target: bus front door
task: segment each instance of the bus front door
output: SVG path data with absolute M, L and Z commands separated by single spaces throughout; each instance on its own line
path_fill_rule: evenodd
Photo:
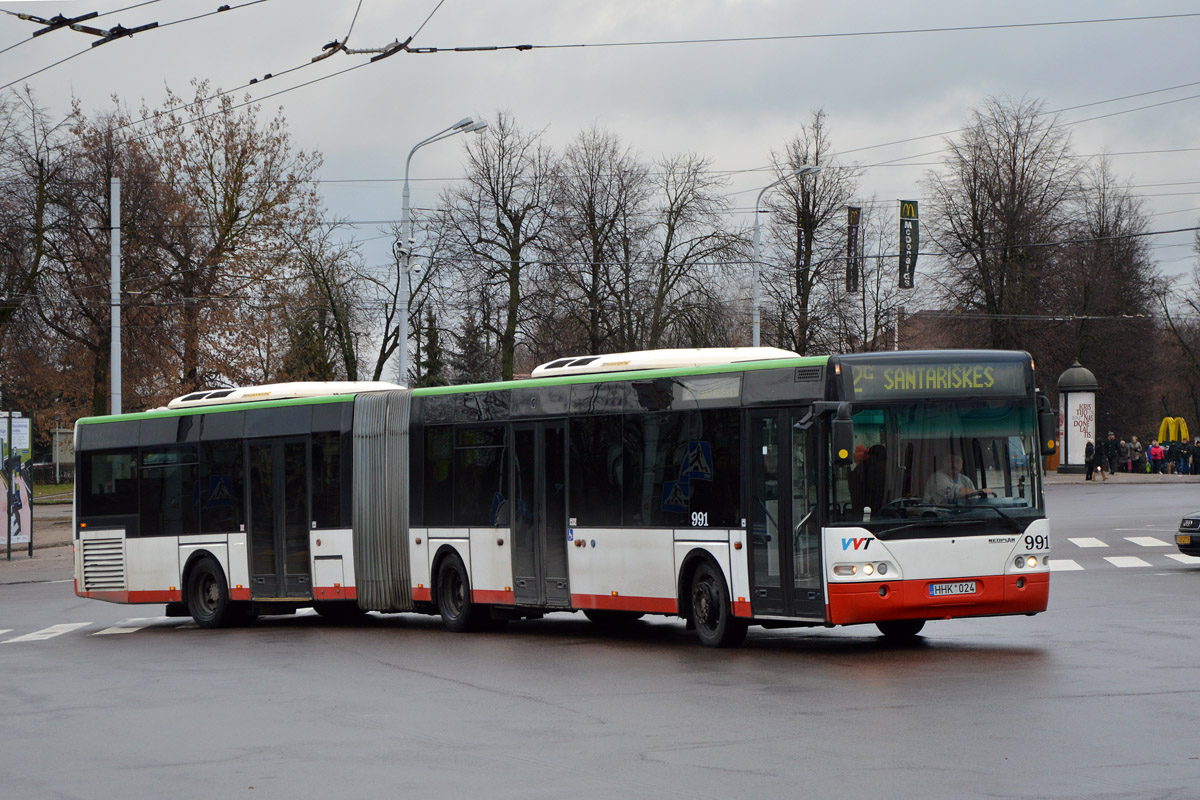
M 817 503 L 815 427 L 807 426 L 805 408 L 751 413 L 748 455 L 750 489 L 749 532 L 751 608 L 754 615 L 825 619 Z
M 304 438 L 252 440 L 247 444 L 248 486 L 251 594 L 253 598 L 310 598 L 312 594 L 309 560 L 308 479 L 307 448 Z
M 571 605 L 567 564 L 566 522 L 566 442 L 564 421 L 555 421 L 513 424 L 512 471 L 512 526 L 514 599 L 517 605 L 564 607 Z

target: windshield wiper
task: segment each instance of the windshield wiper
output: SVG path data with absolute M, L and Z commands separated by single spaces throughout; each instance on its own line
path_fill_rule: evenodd
M 1001 517 L 1008 522 L 1013 529 L 1019 533 L 1023 533 L 1025 531 L 1025 527 L 1016 519 L 1000 509 L 999 507 L 990 505 L 984 505 L 978 507 L 989 509 L 996 512 Z
M 925 517 L 918 521 L 912 522 L 884 529 L 881 528 L 877 533 L 884 533 L 888 534 L 916 527 L 944 527 L 970 525 L 980 520 L 959 519 L 944 517 Z

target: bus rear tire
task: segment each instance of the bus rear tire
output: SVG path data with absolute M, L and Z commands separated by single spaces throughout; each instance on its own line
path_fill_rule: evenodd
M 714 647 L 735 647 L 742 643 L 746 635 L 748 623 L 733 616 L 729 593 L 722 575 L 719 570 L 707 561 L 702 561 L 694 570 L 690 593 L 690 615 L 696 631 L 703 645 Z
M 463 563 L 457 555 L 450 555 L 441 562 L 437 572 L 437 605 L 444 627 L 450 632 L 462 632 L 479 629 L 490 616 L 487 608 L 476 605 L 471 600 L 471 592 L 469 580 Z
M 206 556 L 199 559 L 194 565 L 188 576 L 185 600 L 188 610 L 196 624 L 202 628 L 217 628 L 229 625 L 233 620 L 235 613 L 224 574 L 220 566 L 213 558 Z
M 877 622 L 876 626 L 885 639 L 892 641 L 901 641 L 915 638 L 925 625 L 926 620 L 890 620 Z

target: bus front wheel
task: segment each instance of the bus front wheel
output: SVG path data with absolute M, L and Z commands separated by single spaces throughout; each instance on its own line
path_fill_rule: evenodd
M 226 626 L 233 620 L 234 608 L 229 596 L 228 586 L 220 565 L 212 558 L 206 556 L 197 561 L 188 576 L 186 598 L 187 609 L 198 626 L 204 628 L 214 628 Z
M 697 633 L 702 643 L 711 647 L 731 647 L 739 645 L 744 639 L 747 631 L 747 622 L 733 616 L 729 595 L 723 576 L 711 563 L 701 562 L 694 570 L 690 594 L 690 614 Z
M 889 640 L 898 641 L 915 638 L 925 625 L 925 620 L 890 620 L 877 622 L 876 626 L 884 637 Z

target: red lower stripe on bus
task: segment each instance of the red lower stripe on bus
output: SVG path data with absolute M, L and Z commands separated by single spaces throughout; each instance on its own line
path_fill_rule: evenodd
M 153 591 L 97 591 L 77 593 L 78 596 L 118 603 L 157 603 L 182 602 L 182 592 L 178 590 L 173 591 L 167 590 L 155 590 Z
M 943 619 L 983 615 L 1033 613 L 1047 610 L 1049 590 L 1049 573 L 1032 573 L 1027 575 L 1002 575 L 957 578 L 953 580 L 916 580 L 845 584 L 830 583 L 828 587 L 828 611 L 830 622 L 837 624 L 853 624 L 898 619 Z M 976 593 L 967 595 L 930 596 L 930 584 L 967 582 L 975 581 Z
M 752 607 L 750 601 L 743 601 L 735 600 L 733 603 L 733 613 L 735 617 L 742 617 L 749 618 L 753 616 Z
M 432 598 L 431 589 L 427 587 L 421 588 L 422 587 L 412 588 L 412 596 L 414 601 L 419 602 L 431 602 Z
M 515 597 L 513 591 L 485 590 L 472 590 L 472 601 L 476 603 L 499 605 L 515 605 Z
M 352 600 L 357 598 L 355 587 L 334 586 L 330 587 L 314 587 L 313 592 L 314 599 L 319 600 Z
M 572 608 L 581 609 L 616 610 L 649 613 L 656 613 L 675 614 L 678 610 L 677 600 L 670 598 L 589 594 L 571 594 L 571 600 Z

